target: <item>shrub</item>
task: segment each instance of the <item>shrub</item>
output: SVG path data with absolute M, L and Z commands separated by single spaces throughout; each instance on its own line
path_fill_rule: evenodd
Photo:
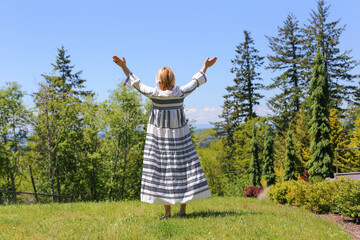
M 247 197 L 252 197 L 257 198 L 258 195 L 263 191 L 263 187 L 250 186 L 245 189 L 245 194 L 242 196 Z
M 225 196 L 233 196 L 238 197 L 243 196 L 246 187 L 251 186 L 251 184 L 248 175 L 244 175 L 246 174 L 243 175 L 229 178 L 229 180 L 227 184 L 225 186 Z
M 339 211 L 340 214 L 353 218 L 360 218 L 360 181 L 356 181 L 351 179 L 347 179 L 341 178 L 340 179 L 336 181 L 338 186 L 338 190 L 336 195 L 335 198 L 335 202 L 336 206 Z
M 269 199 L 270 199 L 275 202 L 280 204 L 284 204 L 287 203 L 287 199 L 286 196 L 288 192 L 288 187 L 289 183 L 294 181 L 294 180 L 286 182 L 278 183 L 269 187 Z
M 335 188 L 335 184 L 332 184 L 332 182 L 326 181 L 320 181 L 322 182 L 318 182 L 311 184 L 309 184 L 308 187 L 306 191 L 306 202 L 305 207 L 316 213 L 327 213 L 331 212 L 335 209 L 335 205 L 334 198 L 336 190 Z
M 288 189 L 286 197 L 287 201 L 288 204 L 293 205 L 299 207 L 305 205 L 306 201 L 306 198 L 307 194 L 306 194 L 309 183 L 308 183 L 304 181 L 292 181 L 288 183 Z
M 325 213 L 334 212 L 338 210 L 340 214 L 354 218 L 360 218 L 360 181 L 351 180 L 351 179 L 340 178 L 331 182 L 327 181 L 323 181 L 310 183 L 300 180 L 296 181 L 294 180 L 276 184 L 269 188 L 269 199 L 280 204 L 287 204 L 300 207 L 302 206 L 316 213 Z

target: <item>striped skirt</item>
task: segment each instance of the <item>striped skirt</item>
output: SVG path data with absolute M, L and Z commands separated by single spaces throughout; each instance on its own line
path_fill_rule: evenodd
M 183 108 L 163 110 L 153 107 L 151 110 L 149 120 L 147 127 L 147 133 L 145 145 L 141 186 L 141 201 L 156 204 L 161 204 L 166 205 L 170 204 L 185 203 L 206 198 L 211 196 L 207 181 L 200 164 L 198 156 L 192 143 L 191 136 L 184 114 Z

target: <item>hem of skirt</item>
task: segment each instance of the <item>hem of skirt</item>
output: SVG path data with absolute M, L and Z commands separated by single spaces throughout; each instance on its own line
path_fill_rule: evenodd
M 141 202 L 144 202 L 152 204 L 167 205 L 183 204 L 199 200 L 210 197 L 211 195 L 210 191 L 209 189 L 205 191 L 192 196 L 186 197 L 182 199 L 170 199 L 154 197 L 148 196 L 150 195 L 141 194 Z

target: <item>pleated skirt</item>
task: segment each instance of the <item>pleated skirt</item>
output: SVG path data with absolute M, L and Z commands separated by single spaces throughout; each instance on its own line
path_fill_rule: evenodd
M 211 196 L 207 181 L 203 171 L 197 154 L 191 139 L 191 134 L 185 118 L 183 108 L 162 110 L 153 107 L 150 112 L 144 152 L 141 187 L 141 201 L 149 203 L 166 205 L 173 204 L 181 204 L 209 197 Z

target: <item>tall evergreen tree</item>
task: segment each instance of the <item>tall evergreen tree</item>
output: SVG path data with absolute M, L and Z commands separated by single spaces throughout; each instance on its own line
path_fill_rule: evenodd
M 263 85 L 258 82 L 261 81 L 260 74 L 257 70 L 257 68 L 262 66 L 264 57 L 258 56 L 258 51 L 254 46 L 254 41 L 251 37 L 249 31 L 244 31 L 244 42 L 240 43 L 236 48 L 236 53 L 235 58 L 230 62 L 234 65 L 230 72 L 235 74 L 234 82 L 235 84 L 226 88 L 228 94 L 223 97 L 225 98 L 222 115 L 218 116 L 224 120 L 221 122 L 214 123 L 217 131 L 223 133 L 230 144 L 232 144 L 232 135 L 237 126 L 239 126 L 242 122 L 246 121 L 250 118 L 256 117 L 255 106 L 259 104 L 259 100 L 263 97 L 258 91 Z
M 71 61 L 70 59 L 70 55 L 66 55 L 67 49 L 66 51 L 63 45 L 58 51 L 58 53 L 55 64 L 51 64 L 53 67 L 53 73 L 58 72 L 57 76 L 42 75 L 46 80 L 48 84 L 52 87 L 58 92 L 66 92 L 76 96 L 85 96 L 89 95 L 93 96 L 96 94 L 91 91 L 80 91 L 76 89 L 86 88 L 83 84 L 86 80 L 80 78 L 81 73 L 82 75 L 82 70 L 75 73 L 72 72 L 74 67 L 70 65 Z
M 330 108 L 340 108 L 343 100 L 347 102 L 351 102 L 354 93 L 355 87 L 349 84 L 359 77 L 359 75 L 353 74 L 351 72 L 359 63 L 350 56 L 351 50 L 341 53 L 339 47 L 341 35 L 345 29 L 345 26 L 339 26 L 340 19 L 332 22 L 328 21 L 330 5 L 329 5 L 323 0 L 317 0 L 317 11 L 312 10 L 308 24 L 302 30 L 307 37 L 304 45 L 306 52 L 306 66 L 308 70 L 308 75 L 310 75 L 312 69 L 316 64 L 313 60 L 318 48 L 324 57 L 324 68 L 325 76 L 329 85 L 330 97 Z
M 53 75 L 42 75 L 45 79 L 45 83 L 41 83 L 39 91 L 33 94 L 35 105 L 35 111 L 38 113 L 35 120 L 35 130 L 32 137 L 36 142 L 34 146 L 39 153 L 39 161 L 42 161 L 43 176 L 48 178 L 50 184 L 41 184 L 45 188 L 39 190 L 47 192 L 46 186 L 51 189 L 51 194 L 64 195 L 62 194 L 70 193 L 76 196 L 77 194 L 79 200 L 82 200 L 86 190 L 84 186 L 80 184 L 83 173 L 81 169 L 82 163 L 85 159 L 84 155 L 83 138 L 83 118 L 81 115 L 81 97 L 90 96 L 95 95 L 90 91 L 77 91 L 78 88 L 83 88 L 84 79 L 80 79 L 81 71 L 74 73 L 71 70 L 75 67 L 70 65 L 70 56 L 66 55 L 66 51 L 63 46 L 58 52 L 55 64 L 52 64 L 53 68 Z M 54 203 L 55 199 L 53 196 L 52 200 Z
M 267 37 L 269 41 L 270 47 L 274 54 L 269 56 L 268 57 L 270 63 L 266 68 L 280 73 L 267 88 L 272 89 L 276 88 L 280 89 L 280 93 L 271 98 L 268 102 L 268 107 L 275 113 L 273 117 L 275 125 L 279 131 L 285 131 L 289 128 L 289 124 L 295 116 L 296 112 L 299 111 L 305 92 L 304 88 L 305 84 L 303 60 L 304 55 L 302 46 L 304 41 L 304 37 L 301 33 L 298 22 L 295 16 L 291 13 L 287 17 L 282 27 L 278 27 L 278 33 L 277 37 Z
M 292 136 L 292 130 L 290 130 L 289 129 L 288 134 L 286 141 L 286 156 L 284 164 L 284 171 L 285 169 L 284 177 L 284 181 L 295 180 L 296 180 L 295 173 L 295 162 L 297 162 L 298 161 L 294 147 Z
M 254 122 L 253 128 L 253 132 L 250 149 L 251 155 L 250 170 L 249 168 L 250 178 L 251 182 L 253 186 L 257 186 L 260 187 L 261 185 L 260 181 L 261 179 L 261 172 L 259 158 L 259 149 L 258 142 L 256 138 L 256 127 Z
M 317 176 L 320 178 L 333 177 L 332 165 L 333 155 L 330 139 L 329 105 L 329 86 L 324 64 L 324 58 L 321 53 L 317 53 L 315 60 L 315 65 L 313 71 L 313 76 L 311 80 L 311 99 L 312 117 L 310 121 L 311 126 L 310 131 L 312 138 L 310 149 L 312 155 L 311 159 L 307 162 L 306 166 L 309 172 L 311 178 Z
M 263 169 L 264 179 L 266 180 L 268 188 L 271 185 L 275 184 L 275 180 L 274 159 L 274 144 L 272 131 L 271 126 L 267 123 L 266 129 L 264 142 L 263 159 L 264 165 Z

